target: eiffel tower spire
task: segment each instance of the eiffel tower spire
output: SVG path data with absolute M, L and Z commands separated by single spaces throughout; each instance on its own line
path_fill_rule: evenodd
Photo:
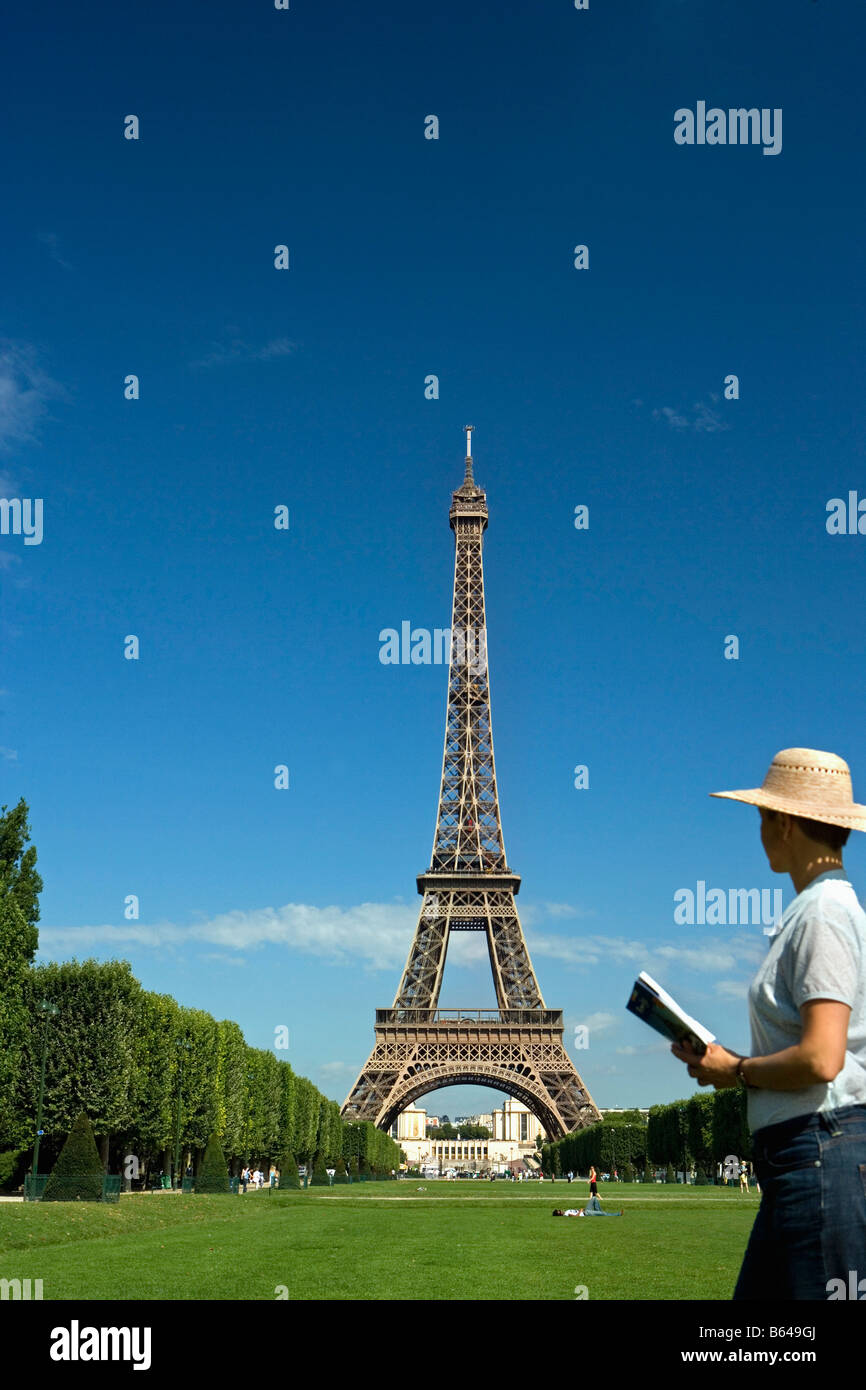
M 562 1134 L 601 1118 L 562 1045 L 562 1013 L 546 1009 L 527 950 L 515 902 L 521 879 L 508 868 L 501 830 L 491 723 L 482 550 L 483 534 L 489 522 L 485 491 L 474 481 L 471 448 L 472 426 L 468 425 L 464 483 L 453 492 L 448 521 L 455 534 L 455 562 L 446 728 L 438 811 L 430 867 L 416 879 L 423 901 L 407 964 L 391 1010 L 377 1010 L 375 1049 L 343 1108 L 344 1116 L 370 1119 L 386 1129 L 411 1100 L 438 1086 L 470 1081 L 496 1087 L 525 1101 L 550 1135 Z M 452 931 L 485 932 L 498 1008 L 495 1012 L 437 1009 L 449 936 Z

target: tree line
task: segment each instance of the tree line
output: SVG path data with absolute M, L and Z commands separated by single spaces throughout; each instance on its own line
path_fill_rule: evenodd
M 695 1167 L 698 1183 L 713 1181 L 717 1164 L 731 1157 L 750 1158 L 751 1150 L 744 1092 L 739 1088 L 731 1088 L 651 1107 L 646 1122 L 638 1111 L 628 1111 L 542 1146 L 542 1167 L 545 1174 L 558 1176 L 571 1172 L 586 1174 L 591 1165 L 603 1171 L 616 1171 L 628 1180 L 657 1166 L 686 1171 Z
M 42 888 L 30 837 L 25 801 L 0 814 L 0 1169 L 11 1170 L 9 1152 L 17 1153 L 25 1164 L 34 1142 L 43 1045 L 45 1060 L 41 1170 L 52 1161 L 81 1111 L 89 1116 L 105 1168 L 119 1173 L 130 1154 L 141 1176 L 172 1169 L 179 1122 L 182 1173 L 190 1161 L 197 1167 L 211 1135 L 216 1135 L 234 1173 L 246 1162 L 349 1166 L 349 1171 L 391 1171 L 403 1159 L 399 1145 L 369 1122 L 343 1123 L 338 1105 L 269 1050 L 248 1046 L 238 1025 L 142 988 L 125 961 L 33 964 L 38 942 L 38 895 Z M 52 1014 L 41 1007 L 46 1001 L 58 1011 Z

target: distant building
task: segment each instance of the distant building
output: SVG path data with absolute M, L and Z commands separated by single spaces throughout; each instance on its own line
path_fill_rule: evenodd
M 543 1127 L 525 1106 L 516 1100 L 506 1099 L 502 1108 L 487 1115 L 463 1118 L 463 1124 L 484 1124 L 492 1132 L 490 1140 L 426 1138 L 426 1129 L 433 1121 L 422 1108 L 409 1107 L 401 1113 L 390 1132 L 402 1147 L 410 1165 L 444 1173 L 450 1170 L 464 1171 L 499 1172 L 539 1167 L 535 1157 L 537 1135 L 546 1136 Z

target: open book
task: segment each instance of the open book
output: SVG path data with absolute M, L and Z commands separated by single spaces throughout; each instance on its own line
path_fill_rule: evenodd
M 695 1052 L 702 1055 L 706 1052 L 708 1044 L 715 1041 L 715 1036 L 683 1011 L 673 998 L 645 972 L 641 972 L 634 986 L 626 1007 L 650 1026 L 673 1042 L 688 1043 Z

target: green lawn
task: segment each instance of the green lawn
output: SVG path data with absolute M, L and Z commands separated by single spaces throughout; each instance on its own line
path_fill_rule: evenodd
M 452 1182 L 415 1179 L 285 1193 L 249 1192 L 240 1198 L 165 1194 L 123 1196 L 118 1204 L 0 1204 L 0 1278 L 42 1278 L 45 1299 L 273 1300 L 283 1285 L 290 1300 L 491 1299 L 573 1300 L 577 1285 L 587 1286 L 589 1300 L 730 1299 L 758 1201 L 731 1188 L 601 1185 L 603 1207 L 626 1210 L 623 1219 L 551 1219 L 552 1207 L 584 1205 L 588 1185 Z

